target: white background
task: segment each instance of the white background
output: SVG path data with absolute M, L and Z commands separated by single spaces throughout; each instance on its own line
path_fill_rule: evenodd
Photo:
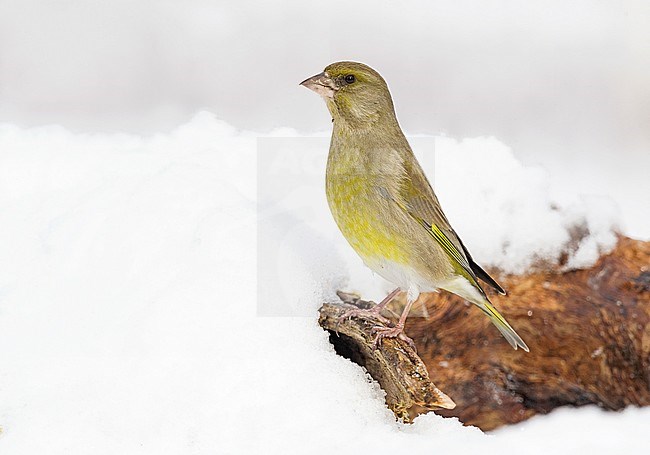
M 296 84 L 337 59 L 360 60 L 378 69 L 390 83 L 402 125 L 409 133 L 444 133 L 456 137 L 494 136 L 511 147 L 524 164 L 544 164 L 560 191 L 612 195 L 626 212 L 650 212 L 648 171 L 650 163 L 650 5 L 642 0 L 561 2 L 473 1 L 426 1 L 397 3 L 381 1 L 274 2 L 190 1 L 63 1 L 1 0 L 0 5 L 0 120 L 26 125 L 58 123 L 77 131 L 114 131 L 153 132 L 171 128 L 188 120 L 198 109 L 207 108 L 236 127 L 260 131 L 289 126 L 304 131 L 327 129 L 327 115 L 318 100 Z M 645 236 L 630 216 L 625 220 L 635 235 Z
M 638 453 L 647 448 L 648 409 L 627 409 L 623 414 L 605 413 L 595 408 L 567 409 L 488 435 L 429 413 L 410 425 L 396 423 L 379 389 L 358 366 L 336 355 L 316 320 L 316 309 L 338 289 L 369 289 L 363 296 L 380 297 L 384 285 L 366 270 L 333 226 L 322 191 L 326 140 L 280 142 L 319 145 L 305 160 L 288 160 L 291 186 L 259 196 L 258 191 L 275 187 L 277 173 L 258 170 L 257 136 L 326 136 L 331 123 L 321 100 L 297 84 L 337 59 L 354 59 L 370 64 L 385 76 L 393 92 L 400 120 L 407 132 L 436 136 L 436 170 L 424 163 L 450 219 L 480 263 L 511 271 L 526 270 L 537 258 L 557 258 L 577 225 L 590 230 L 570 259 L 580 265 L 592 263 L 602 249 L 613 246 L 612 228 L 621 220 L 623 233 L 649 238 L 650 11 L 643 1 L 519 2 L 345 2 L 85 1 L 0 0 L 0 454 L 318 453 L 383 452 L 503 453 L 504 448 L 522 453 Z M 259 239 L 266 240 L 272 262 L 260 262 Z M 260 317 L 261 309 L 306 317 Z M 533 350 L 544 337 L 522 333 Z M 256 273 L 266 263 L 280 278 Z M 336 433 L 338 437 L 324 444 L 321 435 Z M 295 157 L 304 147 L 282 156 Z

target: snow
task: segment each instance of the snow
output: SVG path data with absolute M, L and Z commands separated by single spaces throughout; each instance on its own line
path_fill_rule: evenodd
M 395 9 L 393 2 L 368 0 L 329 0 L 327 7 L 298 0 L 275 2 L 113 0 L 108 2 L 81 0 L 3 0 L 0 4 L 0 121 L 32 126 L 55 123 L 76 131 L 148 133 L 172 129 L 203 108 L 216 112 L 220 118 L 247 129 L 267 132 L 273 127 L 294 126 L 305 132 L 324 127 L 328 119 L 321 101 L 296 85 L 334 61 L 350 59 L 370 64 L 388 80 L 401 123 L 413 133 L 442 133 L 458 139 L 494 135 L 513 148 L 524 165 L 544 165 L 555 188 L 573 194 L 604 194 L 616 197 L 627 232 L 637 238 L 648 238 L 650 143 L 650 10 L 645 0 L 520 2 L 509 0 L 412 0 Z
M 0 227 L 0 359 L 0 452 L 13 454 L 126 453 L 333 453 L 439 450 L 443 453 L 502 453 L 504 446 L 521 453 L 573 453 L 578 449 L 601 453 L 623 450 L 640 451 L 650 416 L 649 410 L 630 409 L 616 415 L 593 408 L 560 411 L 490 434 L 432 414 L 419 417 L 412 426 L 395 422 L 380 389 L 361 368 L 336 355 L 316 321 L 316 308 L 339 287 L 365 287 L 368 293 L 380 294 L 385 284 L 366 270 L 335 229 L 321 191 L 328 138 L 320 134 L 302 137 L 287 128 L 263 137 L 236 129 L 205 111 L 170 132 L 145 136 L 121 133 L 73 133 L 60 126 L 24 128 L 9 124 L 0 125 Z M 507 147 L 493 138 L 457 139 L 438 137 L 413 140 L 424 154 L 434 146 L 435 160 L 423 157 L 446 210 L 473 252 L 484 262 L 515 272 L 543 258 L 551 262 L 566 246 L 572 226 L 586 226 L 589 232 L 572 253 L 569 266 L 587 265 L 613 242 L 612 231 L 618 220 L 613 202 L 594 199 L 553 200 L 543 171 L 521 165 Z M 473 180 L 452 178 L 461 167 Z
M 568 263 L 562 265 L 564 269 L 581 268 L 591 266 L 602 253 L 609 252 L 616 242 L 615 231 L 619 230 L 620 214 L 616 203 L 606 196 L 581 197 L 564 194 L 563 201 L 554 199 L 551 193 L 551 183 L 548 175 L 541 167 L 527 167 L 518 162 L 511 149 L 494 137 L 457 140 L 439 137 L 436 149 L 435 187 L 439 188 L 439 196 L 449 218 L 475 259 L 498 268 L 507 273 L 521 274 L 532 268 L 552 268 L 560 265 L 560 257 L 563 252 L 569 253 Z M 575 238 L 575 231 L 584 231 L 583 236 Z

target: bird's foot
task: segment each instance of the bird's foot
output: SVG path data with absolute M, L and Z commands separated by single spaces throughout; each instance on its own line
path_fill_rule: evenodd
M 414 351 L 417 351 L 414 341 L 403 332 L 404 328 L 403 324 L 399 323 L 393 327 L 377 326 L 373 327 L 372 333 L 376 335 L 374 342 L 375 349 L 379 348 L 379 345 L 384 338 L 398 338 L 402 340 L 408 344 Z
M 356 308 L 345 311 L 337 320 L 337 324 L 339 324 L 343 321 L 354 317 L 374 321 L 378 321 L 386 325 L 390 324 L 390 320 L 387 318 L 381 315 L 382 308 L 381 305 L 376 305 L 371 308 L 367 309 Z

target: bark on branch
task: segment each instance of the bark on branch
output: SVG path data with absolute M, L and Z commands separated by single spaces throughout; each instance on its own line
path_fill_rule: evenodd
M 325 304 L 320 310 L 319 324 L 330 332 L 330 339 L 338 353 L 365 367 L 371 376 L 377 380 L 386 394 L 386 401 L 391 410 L 400 418 L 409 419 L 408 410 L 416 406 L 427 410 L 439 408 L 452 409 L 456 406 L 451 399 L 439 390 L 429 378 L 427 368 L 408 343 L 400 339 L 386 339 L 375 348 L 372 328 L 380 322 L 357 318 L 339 319 L 343 312 L 351 307 L 366 308 L 370 304 L 351 294 L 338 293 L 344 304 Z
M 490 296 L 495 304 L 530 347 L 532 352 L 514 351 L 478 309 L 448 293 L 424 295 L 416 304 L 427 317 L 412 317 L 407 320 L 406 333 L 416 342 L 417 354 L 402 340 L 385 340 L 377 351 L 373 351 L 372 321 L 356 320 L 342 321 L 338 326 L 339 338 L 334 334 L 331 338 L 338 351 L 364 366 L 386 391 L 388 404 L 400 417 L 407 413 L 412 417 L 433 408 L 453 408 L 452 398 L 457 405 L 455 409 L 434 411 L 487 430 L 526 419 L 538 413 L 546 413 L 559 406 L 595 404 L 606 409 L 617 410 L 629 405 L 650 405 L 650 243 L 621 238 L 615 250 L 602 258 L 591 269 L 562 273 L 537 273 L 524 276 L 503 277 L 501 281 L 509 291 L 508 296 Z M 320 324 L 333 333 L 337 330 L 336 318 L 343 310 L 341 305 L 325 304 L 321 310 Z M 402 302 L 398 300 L 392 308 L 395 313 L 400 313 Z M 364 304 L 346 295 L 342 296 L 349 303 Z M 433 380 L 451 399 L 439 390 L 428 377 L 427 368 Z M 418 314 L 417 306 L 411 314 Z

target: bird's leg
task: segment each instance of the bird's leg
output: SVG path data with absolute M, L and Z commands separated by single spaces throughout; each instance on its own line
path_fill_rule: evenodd
M 405 335 L 403 331 L 404 329 L 406 319 L 415 300 L 408 297 L 407 303 L 403 311 L 397 324 L 393 327 L 387 327 L 377 326 L 373 328 L 373 332 L 376 336 L 374 343 L 376 349 L 383 338 L 393 338 L 398 337 L 409 344 L 414 350 L 416 349 L 415 344 L 411 338 Z
M 400 287 L 392 291 L 378 304 L 368 309 L 363 309 L 357 308 L 346 311 L 338 319 L 339 323 L 347 318 L 357 317 L 366 319 L 377 320 L 385 324 L 389 324 L 391 321 L 380 314 L 384 309 L 400 291 Z

